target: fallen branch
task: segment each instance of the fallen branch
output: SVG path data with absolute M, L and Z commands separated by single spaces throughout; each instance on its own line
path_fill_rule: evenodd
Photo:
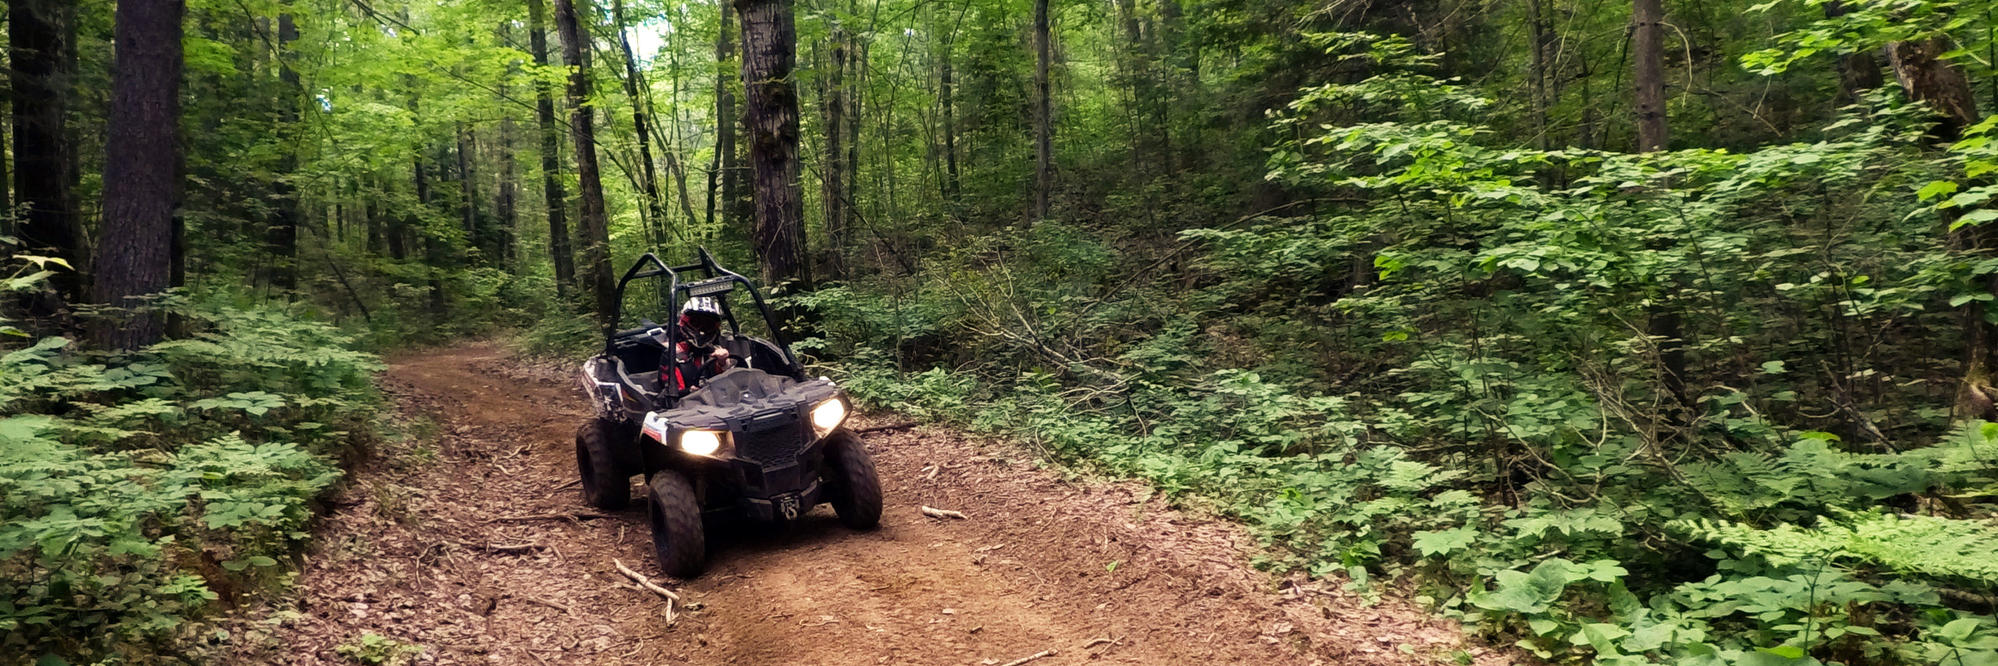
M 620 560 L 614 558 L 613 562 L 618 571 L 645 588 L 662 596 L 670 601 L 680 601 L 679 595 L 671 590 L 656 584 L 646 577 L 634 571 L 622 564 Z M 669 620 L 672 607 L 669 603 Z
M 1000 666 L 1019 666 L 1039 659 L 1057 654 L 1057 650 L 1049 649 L 1041 652 L 1006 663 Z
M 566 614 L 573 615 L 574 613 L 571 607 L 564 605 L 555 602 L 534 597 L 522 597 L 523 600 L 532 603 L 562 611 Z
M 960 512 L 951 510 L 940 509 L 927 506 L 920 506 L 919 510 L 923 515 L 939 519 L 951 518 L 960 519 L 969 519 L 966 515 Z
M 588 512 L 572 512 L 568 513 L 552 513 L 494 517 L 485 522 L 509 522 L 547 520 L 569 520 L 573 521 L 608 518 L 613 517 L 607 514 Z
M 1107 637 L 1099 637 L 1087 641 L 1082 645 L 1082 649 L 1087 649 L 1100 644 L 1104 644 L 1119 645 L 1121 640 Z
M 867 427 L 854 430 L 855 434 L 903 430 L 915 427 L 921 424 L 912 421 L 894 424 Z

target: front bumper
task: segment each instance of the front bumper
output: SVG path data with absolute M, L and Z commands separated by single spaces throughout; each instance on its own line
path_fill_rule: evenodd
M 779 493 L 768 497 L 753 497 L 745 496 L 740 498 L 738 507 L 744 514 L 753 519 L 762 521 L 795 520 L 808 512 L 824 500 L 824 484 L 815 479 L 803 491 Z

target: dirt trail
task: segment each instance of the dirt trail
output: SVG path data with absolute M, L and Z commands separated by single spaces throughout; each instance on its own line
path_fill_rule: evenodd
M 660 598 L 622 586 L 611 560 L 656 575 L 642 507 L 591 520 L 513 518 L 586 512 L 574 487 L 573 432 L 587 415 L 579 392 L 565 374 L 522 367 L 488 345 L 412 354 L 393 362 L 384 382 L 408 413 L 426 416 L 441 426 L 437 437 L 377 455 L 338 498 L 306 560 L 290 619 L 273 626 L 246 620 L 238 630 L 237 663 L 350 663 L 336 651 L 367 631 L 425 647 L 419 662 L 528 664 L 1003 664 L 1049 650 L 1034 666 L 1093 663 L 1170 664 L 1445 663 L 1460 648 L 1494 664 L 1503 657 L 1463 642 L 1458 632 L 1401 603 L 1367 606 L 1318 584 L 1273 580 L 1247 566 L 1249 539 L 1234 525 L 1173 511 L 1135 484 L 1069 479 L 1031 465 L 1032 457 L 1011 447 L 927 429 L 867 434 L 888 498 L 881 529 L 863 533 L 846 530 L 822 507 L 788 529 L 744 529 L 710 537 L 712 566 L 698 580 L 665 581 L 693 605 L 668 624 Z M 918 514 L 920 504 L 962 510 L 970 519 L 941 521 Z

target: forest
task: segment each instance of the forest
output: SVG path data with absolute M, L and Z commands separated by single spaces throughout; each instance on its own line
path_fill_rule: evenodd
M 664 320 L 662 295 L 619 290 L 619 274 L 648 251 L 677 263 L 704 249 L 757 281 L 813 375 L 831 376 L 865 410 L 1016 445 L 1067 474 L 1134 481 L 1176 507 L 1220 517 L 1252 534 L 1263 575 L 1316 581 L 1362 604 L 1409 603 L 1515 663 L 1998 664 L 1998 140 L 1998 2 L 1959 0 L 1630 0 L 274 0 L 7 0 L 0 205 L 0 663 L 217 663 L 244 634 L 216 628 L 300 586 L 333 498 L 385 455 L 438 429 L 391 416 L 399 399 L 378 377 L 400 355 L 472 346 L 574 367 L 639 312 Z M 352 663 L 399 663 L 422 649 L 374 635 L 339 650 Z

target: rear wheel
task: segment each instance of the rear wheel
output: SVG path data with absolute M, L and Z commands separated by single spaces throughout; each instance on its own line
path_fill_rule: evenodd
M 840 521 L 849 528 L 861 530 L 873 529 L 878 526 L 882 510 L 882 495 L 874 463 L 858 436 L 844 430 L 831 436 L 826 450 L 830 485 L 830 501 Z
M 705 566 L 705 537 L 700 508 L 692 488 L 684 474 L 668 469 L 652 474 L 648 499 L 648 512 L 656 558 L 664 572 L 671 576 L 684 579 L 697 576 Z
M 622 509 L 630 503 L 629 474 L 625 473 L 613 453 L 612 440 L 617 430 L 616 424 L 602 419 L 591 419 L 578 430 L 576 437 L 576 454 L 583 498 L 590 506 L 606 510 Z

